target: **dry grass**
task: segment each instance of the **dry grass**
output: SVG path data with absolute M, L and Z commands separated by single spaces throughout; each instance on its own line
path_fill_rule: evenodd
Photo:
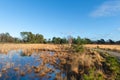
M 79 70 L 79 69 L 82 70 L 82 71 L 80 71 L 80 73 L 83 73 L 83 71 L 85 68 L 90 68 L 94 66 L 98 65 L 98 66 L 102 66 L 101 62 L 103 62 L 105 60 L 100 56 L 100 54 L 95 51 L 94 52 L 84 53 L 83 54 L 79 54 L 79 55 L 71 55 L 75 57 L 73 58 L 73 62 L 71 62 L 71 65 L 72 65 L 72 71 L 76 72 L 77 74 Z M 84 69 L 80 69 L 80 68 L 83 68 L 84 67 Z M 94 54 L 94 55 L 93 54 Z M 93 58 L 94 57 L 94 58 Z M 80 67 L 79 67 L 80 66 Z M 79 68 L 79 69 L 78 69 Z
M 86 46 L 84 47 L 91 48 L 100 48 L 104 49 L 115 50 L 120 51 L 120 45 L 104 45 L 92 44 L 88 44 L 83 46 Z
M 60 51 L 60 45 L 48 44 L 13 44 L 8 43 L 4 44 L 0 44 L 0 52 L 2 53 L 6 53 L 10 51 L 11 50 L 17 50 L 21 49 L 25 52 L 23 53 L 32 52 L 36 51 L 37 52 L 39 50 L 45 50 L 56 51 Z

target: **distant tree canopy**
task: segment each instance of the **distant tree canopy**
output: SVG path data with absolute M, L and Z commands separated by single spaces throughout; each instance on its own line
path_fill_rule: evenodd
M 105 40 L 103 39 L 99 39 L 101 40 L 97 40 L 96 43 L 99 44 L 105 44 Z
M 63 44 L 68 43 L 68 40 L 66 38 L 54 37 L 52 39 L 52 43 L 57 44 Z
M 43 35 L 41 34 L 34 34 L 31 32 L 20 32 L 20 34 L 22 38 L 22 39 L 14 37 L 13 37 L 8 33 L 1 33 L 0 36 L 0 42 L 4 43 L 8 43 L 6 42 L 11 43 L 45 43 L 60 44 L 80 44 L 78 45 L 85 44 L 120 44 L 120 40 L 118 41 L 114 41 L 110 39 L 106 41 L 103 39 L 98 40 L 94 41 L 91 40 L 87 38 L 82 38 L 79 36 L 76 38 L 75 38 L 71 36 L 69 36 L 65 38 L 66 37 L 62 38 L 58 37 L 54 37 L 50 39 L 45 39 Z
M 89 44 L 93 42 L 89 39 L 87 38 L 82 39 L 82 37 L 81 39 L 79 35 L 78 37 L 73 39 L 73 43 L 76 44 L 81 44 L 79 45 L 84 44 Z
M 19 42 L 21 41 L 17 38 L 13 38 L 9 33 L 1 33 L 0 36 L 0 42 Z
M 13 41 L 11 35 L 10 37 L 9 33 L 1 33 L 0 36 L 0 41 L 3 42 L 7 42 L 5 41 L 12 42 Z
M 22 32 L 19 34 L 21 34 L 23 42 L 36 43 L 43 43 L 45 39 L 44 39 L 43 35 L 39 34 L 34 34 L 31 32 Z

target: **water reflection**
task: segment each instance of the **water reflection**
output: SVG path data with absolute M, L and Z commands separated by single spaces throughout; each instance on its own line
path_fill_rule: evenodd
M 0 80 L 49 80 L 47 79 L 52 80 L 53 80 L 56 78 L 56 74 L 57 76 L 59 73 L 62 79 L 65 75 L 66 74 L 62 73 L 60 69 L 56 68 L 56 65 L 54 64 L 59 64 L 59 59 L 54 59 L 54 57 L 51 57 L 56 53 L 52 52 L 41 52 L 35 53 L 35 52 L 30 55 L 24 54 L 22 50 L 17 50 L 19 51 L 11 51 L 7 54 L 0 54 Z M 52 63 L 51 61 L 52 59 Z

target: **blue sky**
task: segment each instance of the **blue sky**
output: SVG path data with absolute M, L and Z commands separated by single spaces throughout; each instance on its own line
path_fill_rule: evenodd
M 47 38 L 50 38 L 54 36 L 67 37 L 65 36 L 71 35 L 75 37 L 79 35 L 79 36 L 83 37 L 81 38 L 87 37 L 91 39 L 99 39 L 101 38 L 108 39 L 110 38 L 114 40 L 120 40 L 120 0 L 0 0 L 0 33 L 7 32 L 9 32 L 11 35 L 16 37 L 20 37 L 20 35 L 19 33 L 23 31 L 30 31 L 34 33 L 39 33 L 44 35 L 46 39 Z

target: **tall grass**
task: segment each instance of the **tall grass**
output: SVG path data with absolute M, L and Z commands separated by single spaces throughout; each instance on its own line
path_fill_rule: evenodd
M 92 49 L 89 49 L 85 48 L 81 45 L 72 45 L 70 49 L 70 51 L 74 51 L 71 53 L 67 53 L 71 55 L 67 56 L 63 61 L 62 59 L 61 61 L 64 71 L 66 71 L 67 79 L 70 80 L 74 79 L 75 80 L 108 80 L 106 79 L 113 80 L 120 80 L 120 64 L 119 64 L 117 59 L 114 57 L 109 56 L 111 55 L 106 55 L 106 53 L 101 53 Z M 63 62 L 64 61 L 64 64 Z

